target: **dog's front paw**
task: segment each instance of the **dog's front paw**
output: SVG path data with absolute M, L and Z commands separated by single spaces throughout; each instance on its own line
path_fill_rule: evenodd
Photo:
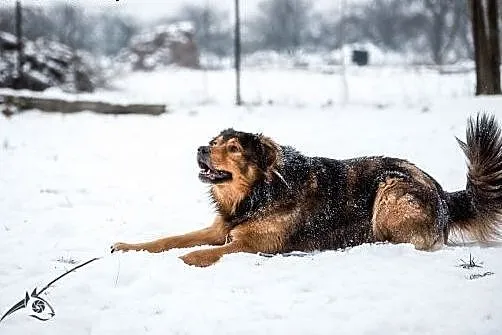
M 124 251 L 124 252 L 132 250 L 135 250 L 134 246 L 130 244 L 120 242 L 113 244 L 110 248 L 112 253 L 119 251 Z
M 199 267 L 206 267 L 211 265 L 218 261 L 222 256 L 220 253 L 216 253 L 210 250 L 198 250 L 185 255 L 180 257 L 186 265 L 191 265 Z

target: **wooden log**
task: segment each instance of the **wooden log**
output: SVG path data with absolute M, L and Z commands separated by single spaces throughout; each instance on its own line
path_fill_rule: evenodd
M 1 94 L 0 97 L 3 98 L 5 104 L 9 105 L 13 105 L 20 110 L 37 109 L 47 112 L 74 113 L 84 111 L 92 111 L 97 113 L 110 114 L 138 114 L 159 115 L 166 112 L 166 106 L 159 104 L 131 104 L 125 105 L 91 101 L 69 101 L 57 99 Z

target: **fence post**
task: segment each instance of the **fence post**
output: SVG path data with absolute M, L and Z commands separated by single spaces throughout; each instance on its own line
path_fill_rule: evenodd
M 241 94 L 240 90 L 241 86 L 240 80 L 241 74 L 241 47 L 240 24 L 240 17 L 239 4 L 239 0 L 235 0 L 235 25 L 234 48 L 235 67 L 236 81 L 236 90 L 235 94 L 236 104 L 238 106 L 242 105 Z
M 17 44 L 17 66 L 16 77 L 14 83 L 14 88 L 19 89 L 21 85 L 23 78 L 23 69 L 22 69 L 24 61 L 23 49 L 22 34 L 22 10 L 20 0 L 16 0 L 15 17 L 16 22 L 15 26 L 16 28 Z

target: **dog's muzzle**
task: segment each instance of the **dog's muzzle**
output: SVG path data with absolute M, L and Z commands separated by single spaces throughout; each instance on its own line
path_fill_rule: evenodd
M 202 182 L 214 184 L 221 183 L 232 179 L 232 174 L 226 171 L 215 169 L 211 162 L 210 149 L 208 146 L 202 146 L 198 148 L 197 156 L 197 160 L 200 170 L 199 174 L 199 178 Z

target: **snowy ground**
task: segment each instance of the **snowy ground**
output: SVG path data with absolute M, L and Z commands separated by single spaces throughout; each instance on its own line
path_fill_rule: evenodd
M 94 97 L 163 101 L 169 103 L 174 112 L 157 117 L 137 116 L 106 116 L 87 113 L 65 115 L 28 112 L 6 119 L 0 116 L 0 315 L 23 297 L 25 291 L 42 286 L 74 265 L 66 264 L 70 259 L 79 263 L 96 256 L 106 257 L 62 279 L 44 295 L 56 310 L 56 317 L 44 323 L 17 312 L 0 323 L 0 334 L 289 334 L 502 334 L 502 247 L 449 247 L 433 253 L 415 251 L 410 245 L 364 245 L 345 251 L 326 252 L 306 257 L 263 257 L 247 254 L 228 255 L 211 268 L 200 269 L 187 266 L 177 258 L 188 250 L 176 250 L 154 255 L 141 252 L 108 255 L 111 242 L 147 240 L 200 228 L 211 222 L 212 211 L 205 193 L 206 187 L 197 180 L 196 149 L 225 127 L 265 133 L 280 142 L 293 145 L 306 154 L 342 158 L 378 154 L 406 157 L 431 174 L 448 190 L 458 190 L 465 184 L 465 162 L 453 136 L 464 137 L 465 117 L 482 109 L 497 114 L 502 121 L 502 98 L 468 98 L 472 89 L 470 75 L 415 77 L 413 73 L 391 71 L 373 75 L 354 75 L 348 105 L 339 105 L 339 86 L 318 74 L 302 76 L 292 72 L 289 85 L 278 87 L 272 84 L 289 80 L 270 73 L 253 74 L 258 82 L 248 89 L 261 93 L 262 102 L 274 99 L 274 105 L 231 107 L 231 93 L 218 95 L 223 83 L 210 87 L 212 103 L 198 106 L 202 95 L 171 83 L 168 72 L 125 78 L 122 84 L 126 91 L 99 93 Z M 456 267 L 471 254 L 483 264 L 483 268 L 468 270 Z M 490 271 L 496 274 L 470 281 L 468 275 Z M 174 87 L 179 96 L 165 87 Z M 330 98 L 334 103 L 322 106 Z
M 285 69 L 277 68 L 259 69 L 255 68 L 245 69 L 242 75 L 242 97 L 249 105 L 277 105 L 293 107 L 328 107 L 334 104 L 348 103 L 354 105 L 382 107 L 398 105 L 425 107 L 438 98 L 452 98 L 472 96 L 475 88 L 475 78 L 473 72 L 461 72 L 439 75 L 437 70 L 419 66 L 409 68 L 385 66 L 364 67 L 350 66 L 346 68 L 346 91 L 341 76 L 343 70 L 339 67 L 324 67 L 317 70 Z M 134 102 L 139 103 L 163 103 L 176 110 L 181 106 L 186 108 L 203 105 L 233 106 L 234 100 L 234 90 L 235 76 L 233 70 L 209 71 L 202 71 L 173 68 L 147 73 L 136 72 L 110 81 L 109 85 L 115 89 L 88 94 L 70 95 L 63 93 L 58 89 L 51 89 L 39 95 L 57 98 L 103 100 L 120 103 Z M 15 91 L 0 89 L 0 94 L 3 92 L 16 93 Z

